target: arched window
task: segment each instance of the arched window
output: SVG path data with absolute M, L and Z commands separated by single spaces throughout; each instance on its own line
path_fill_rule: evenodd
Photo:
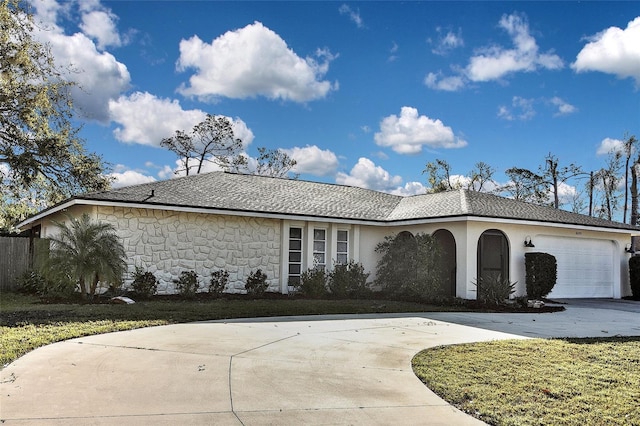
M 456 271 L 457 267 L 456 252 L 456 243 L 453 235 L 449 230 L 441 229 L 433 233 L 433 236 L 437 241 L 441 251 L 440 254 L 440 267 L 442 275 L 441 278 L 445 295 L 455 297 L 456 295 Z
M 505 280 L 509 280 L 509 246 L 508 241 L 505 235 L 502 231 L 495 229 L 484 231 L 478 240 L 477 257 L 477 274 L 479 287 L 477 291 L 481 292 L 481 281 L 483 280 L 499 278 Z

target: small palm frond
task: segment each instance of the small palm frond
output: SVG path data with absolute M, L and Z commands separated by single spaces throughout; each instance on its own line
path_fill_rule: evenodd
M 80 218 L 68 217 L 68 222 L 53 222 L 59 228 L 59 234 L 51 238 L 51 247 L 48 265 L 50 269 L 66 271 L 79 284 L 84 297 L 88 289 L 93 297 L 94 286 L 88 287 L 87 284 L 94 282 L 96 278 L 106 282 L 119 282 L 126 269 L 126 253 L 113 225 L 106 223 L 92 222 L 89 215 L 85 213 Z

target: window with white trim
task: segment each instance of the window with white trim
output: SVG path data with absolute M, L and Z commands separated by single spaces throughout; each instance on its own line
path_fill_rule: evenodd
M 302 234 L 303 236 L 302 228 L 297 228 L 293 227 L 289 229 L 289 246 L 288 269 L 288 285 L 292 286 L 299 284 L 302 271 Z
M 347 264 L 349 256 L 348 237 L 348 230 L 337 230 L 336 251 L 336 262 L 339 264 Z
M 314 229 L 313 234 L 313 256 L 314 268 L 321 269 L 326 269 L 326 233 L 327 233 L 325 229 Z

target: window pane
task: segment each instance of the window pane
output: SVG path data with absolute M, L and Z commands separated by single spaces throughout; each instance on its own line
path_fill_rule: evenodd
M 313 246 L 314 248 L 314 252 L 324 252 L 325 250 L 325 242 L 323 241 L 315 241 Z
M 301 265 L 299 264 L 289 264 L 289 274 L 292 275 L 300 275 L 301 273 Z
M 344 230 L 339 230 L 337 233 L 337 240 L 340 241 L 347 241 L 348 237 L 348 231 Z
M 337 245 L 337 252 L 340 253 L 346 253 L 348 247 L 346 242 L 338 242 Z
M 290 228 L 290 230 L 289 234 L 290 238 L 301 239 L 302 237 L 302 229 L 300 228 Z
M 346 264 L 348 263 L 347 254 L 338 254 L 337 257 L 337 263 L 342 264 Z
M 324 265 L 325 263 L 325 257 L 324 253 L 315 253 L 314 256 L 314 263 L 318 265 Z
M 314 240 L 325 240 L 325 230 L 321 229 L 315 229 L 314 232 Z
M 295 262 L 300 263 L 301 261 L 302 256 L 301 252 L 290 252 L 289 255 L 289 262 Z
M 290 243 L 290 250 L 295 250 L 299 251 L 301 250 L 302 242 L 299 240 L 291 240 Z

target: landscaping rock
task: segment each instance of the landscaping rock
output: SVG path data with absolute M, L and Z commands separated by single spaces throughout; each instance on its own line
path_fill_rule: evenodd
M 110 303 L 117 304 L 133 304 L 136 302 L 130 298 L 122 296 L 118 296 L 110 299 Z

